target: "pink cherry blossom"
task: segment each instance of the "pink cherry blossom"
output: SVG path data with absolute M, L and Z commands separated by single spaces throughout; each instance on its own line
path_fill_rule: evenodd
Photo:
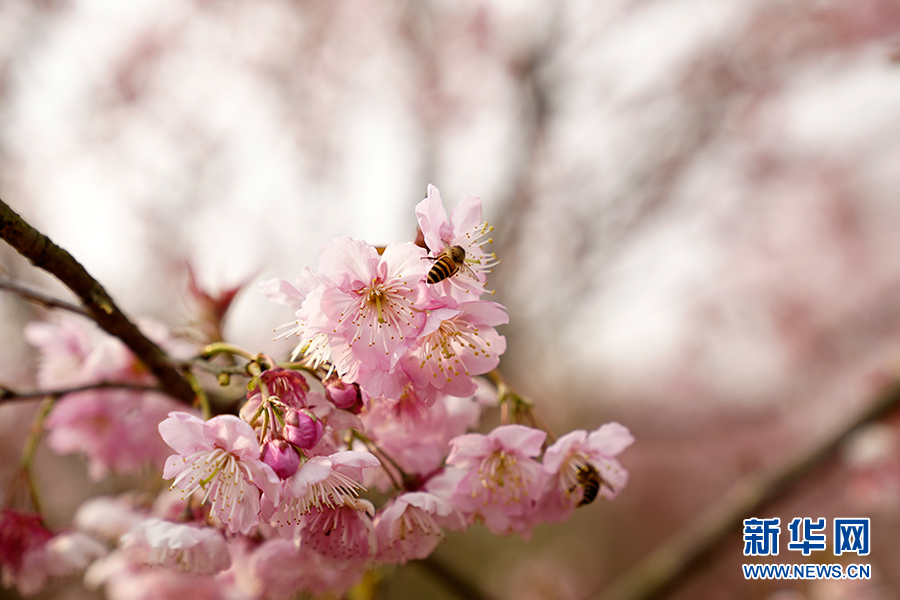
M 167 479 L 175 478 L 171 487 L 183 490 L 186 496 L 201 489 L 205 491 L 204 500 L 211 499 L 213 511 L 233 533 L 246 533 L 259 522 L 260 491 L 273 503 L 279 502 L 280 480 L 274 471 L 259 459 L 259 443 L 253 430 L 247 423 L 232 415 L 220 415 L 205 422 L 187 413 L 173 412 L 158 427 L 165 442 L 178 453 L 166 461 L 163 477 Z
M 450 441 L 451 451 L 446 461 L 448 465 L 462 469 L 466 472 L 453 488 L 451 502 L 466 514 L 470 522 L 476 519 L 482 520 L 488 529 L 494 533 L 507 535 L 516 531 L 526 537 L 531 529 L 527 519 L 535 509 L 543 487 L 546 476 L 542 465 L 532 457 L 539 456 L 546 432 L 518 425 L 507 425 L 496 428 L 489 435 L 475 434 L 464 434 Z
M 541 511 L 543 520 L 551 522 L 561 521 L 568 517 L 573 509 L 582 501 L 585 489 L 579 474 L 591 470 L 597 471 L 600 481 L 598 497 L 611 500 L 624 488 L 628 479 L 628 473 L 615 457 L 634 442 L 634 438 L 626 427 L 614 422 L 606 424 L 589 434 L 584 430 L 572 431 L 560 438 L 546 450 L 543 462 L 544 468 L 548 475 L 548 485 L 541 502 Z
M 427 197 L 416 206 L 416 216 L 426 244 L 434 257 L 451 247 L 460 246 L 465 250 L 467 267 L 475 276 L 475 280 L 462 275 L 454 276 L 434 285 L 442 294 L 462 299 L 483 293 L 487 275 L 498 262 L 495 254 L 486 251 L 483 247 L 493 241 L 485 238 L 494 229 L 482 221 L 481 203 L 477 196 L 468 193 L 452 211 L 449 220 L 437 188 L 429 183 L 427 190 Z
M 380 257 L 373 246 L 350 238 L 339 238 L 321 245 L 320 274 L 330 282 L 321 292 L 320 312 L 306 323 L 308 329 L 328 335 L 333 355 L 340 344 L 346 344 L 347 351 L 333 357 L 340 372 L 350 374 L 350 380 L 354 382 L 358 366 L 352 361 L 358 361 L 373 369 L 388 370 L 392 367 L 392 355 L 395 349 L 417 333 L 424 319 L 424 314 L 416 308 L 420 285 L 428 268 L 422 249 L 410 243 L 392 243 Z
M 121 549 L 132 562 L 139 565 L 155 566 L 198 574 L 213 574 L 227 569 L 231 563 L 224 537 L 217 529 L 186 523 L 177 523 L 157 518 L 149 518 L 135 524 L 120 540 Z
M 365 558 L 374 554 L 376 547 L 372 518 L 375 509 L 369 501 L 357 499 L 352 499 L 334 508 L 327 506 L 313 509 L 302 518 L 299 533 L 300 545 L 327 557 L 344 560 Z
M 377 560 L 394 564 L 404 564 L 410 560 L 423 559 L 430 555 L 444 537 L 442 526 L 457 531 L 465 529 L 465 521 L 461 513 L 449 503 L 427 492 L 410 492 L 395 497 L 377 515 L 374 524 L 378 546 Z
M 345 592 L 361 579 L 366 563 L 366 559 L 340 560 L 327 557 L 301 545 L 299 549 L 291 539 L 271 538 L 254 547 L 246 540 L 236 540 L 231 545 L 233 557 L 232 572 L 236 586 L 249 596 L 271 600 L 290 600 L 303 594 L 343 596 Z
M 85 574 L 85 584 L 90 590 L 104 586 L 104 597 L 110 600 L 183 600 L 187 598 L 201 598 L 205 600 L 254 600 L 257 596 L 248 594 L 237 588 L 231 579 L 223 574 L 211 576 L 157 568 L 148 568 L 136 566 L 121 553 L 117 552 L 100 561 L 95 562 Z
M 429 312 L 424 326 L 412 349 L 403 359 L 403 367 L 418 388 L 430 386 L 450 395 L 462 397 L 472 395 L 477 387 L 471 376 L 487 373 L 498 366 L 501 354 L 506 350 L 506 339 L 497 333 L 493 326 L 508 323 L 508 318 L 502 306 L 493 302 L 473 301 L 458 304 L 450 298 L 445 298 Z
M 160 469 L 170 451 L 159 435 L 157 427 L 169 412 L 182 406 L 169 397 L 155 393 L 110 389 L 69 394 L 58 400 L 44 425 L 49 431 L 47 445 L 55 452 L 62 455 L 76 453 L 84 454 L 88 460 L 89 475 L 94 482 L 102 479 L 111 471 L 118 474 L 135 473 L 148 463 Z
M 380 466 L 379 460 L 369 453 L 356 451 L 343 451 L 327 456 L 314 456 L 302 465 L 293 476 L 284 482 L 282 502 L 264 502 L 264 515 L 273 522 L 282 526 L 296 524 L 302 516 L 315 509 L 336 508 L 355 501 L 361 486 L 362 470 Z

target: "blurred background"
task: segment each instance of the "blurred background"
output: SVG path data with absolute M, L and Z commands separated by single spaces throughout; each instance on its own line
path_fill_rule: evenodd
M 284 355 L 290 345 L 273 341 L 272 329 L 294 317 L 257 293 L 258 279 L 295 277 L 304 265 L 316 266 L 319 243 L 346 234 L 379 245 L 415 235 L 414 207 L 432 182 L 452 207 L 468 192 L 481 196 L 501 260 L 489 284 L 511 315 L 502 370 L 519 391 L 531 397 L 557 433 L 619 420 L 638 438 L 621 458 L 632 479 L 618 500 L 583 507 L 566 525 L 539 526 L 532 541 L 492 537 L 480 526 L 450 539 L 435 555 L 497 599 L 592 599 L 682 527 L 708 510 L 742 477 L 775 468 L 831 435 L 869 403 L 900 366 L 900 3 L 895 0 L 470 0 L 419 2 L 396 0 L 1 0 L 0 5 L 0 197 L 84 264 L 131 316 L 151 316 L 179 329 L 191 318 L 186 296 L 188 263 L 208 291 L 250 282 L 231 313 L 225 336 L 246 349 Z M 671 592 L 670 598 L 801 600 L 900 598 L 900 436 L 891 419 L 865 430 L 758 517 L 872 517 L 871 581 L 859 583 L 744 581 L 739 528 Z M 0 295 L 0 383 L 27 388 L 34 383 L 33 355 L 21 336 L 23 323 L 47 314 L 8 294 Z M 89 486 L 82 460 L 39 454 L 45 480 L 64 492 L 48 499 L 52 524 L 65 527 L 82 498 L 119 489 L 115 480 Z M 0 421 L 3 487 L 14 466 L 34 405 L 4 407 Z M 386 597 L 453 598 L 414 564 L 395 573 Z M 62 297 L 62 287 L 1 245 L 0 260 L 6 275 Z M 834 562 L 834 556 L 805 558 L 782 548 L 781 562 Z M 91 597 L 73 588 L 56 588 L 43 598 Z

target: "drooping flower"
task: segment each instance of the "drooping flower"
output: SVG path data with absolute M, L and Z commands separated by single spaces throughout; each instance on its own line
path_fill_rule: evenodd
M 369 501 L 358 499 L 352 499 L 339 506 L 333 507 L 324 506 L 310 510 L 302 519 L 298 533 L 301 547 L 309 548 L 326 557 L 345 560 L 365 558 L 374 554 L 376 547 L 372 518 L 375 509 Z
M 461 513 L 449 503 L 427 492 L 409 492 L 395 497 L 377 515 L 374 524 L 378 546 L 377 557 L 380 561 L 395 564 L 404 564 L 410 560 L 427 558 L 444 538 L 442 526 L 456 531 L 464 529 L 465 521 Z
M 546 436 L 546 432 L 519 425 L 499 426 L 489 434 L 467 434 L 456 437 L 450 443 L 451 450 L 446 460 L 448 465 L 462 469 L 466 472 L 454 487 L 450 501 L 464 513 L 471 522 L 477 519 L 482 520 L 488 529 L 494 533 L 507 535 L 516 532 L 528 537 L 531 525 L 526 520 L 534 511 L 541 494 L 546 476 L 542 465 L 533 458 L 540 454 L 542 444 Z
M 329 558 L 302 545 L 298 548 L 293 540 L 281 538 L 272 538 L 253 548 L 244 540 L 237 540 L 232 544 L 233 562 L 232 572 L 236 587 L 251 597 L 272 600 L 290 600 L 303 595 L 343 597 L 345 592 L 360 580 L 366 563 L 366 559 L 346 560 Z
M 213 574 L 227 569 L 231 562 L 225 540 L 220 531 L 214 528 L 185 523 L 177 523 L 157 518 L 148 518 L 134 525 L 120 540 L 121 548 L 130 561 L 138 565 L 155 566 L 198 574 Z
M 345 451 L 326 456 L 314 456 L 306 462 L 288 479 L 284 483 L 284 492 L 281 502 L 264 502 L 264 514 L 269 520 L 282 526 L 296 524 L 300 518 L 315 509 L 336 508 L 356 501 L 360 489 L 363 469 L 378 467 L 380 463 L 377 458 L 367 452 Z
M 187 413 L 173 412 L 159 426 L 160 435 L 178 454 L 172 456 L 166 461 L 163 478 L 174 479 L 172 487 L 183 490 L 186 496 L 203 489 L 204 501 L 211 500 L 212 509 L 232 533 L 246 533 L 259 522 L 260 491 L 274 503 L 278 503 L 280 492 L 280 480 L 275 472 L 259 459 L 260 449 L 258 439 L 249 424 L 232 415 L 220 415 L 205 422 Z
M 417 220 L 425 242 L 434 257 L 457 245 L 465 251 L 465 263 L 468 271 L 475 275 L 475 279 L 461 275 L 450 277 L 434 285 L 444 295 L 449 295 L 459 299 L 471 299 L 472 295 L 478 296 L 484 292 L 486 276 L 499 262 L 495 254 L 486 250 L 485 246 L 493 241 L 487 237 L 494 229 L 482 220 L 481 202 L 477 196 L 468 193 L 452 211 L 449 220 L 437 188 L 429 183 L 426 197 L 416 207 Z

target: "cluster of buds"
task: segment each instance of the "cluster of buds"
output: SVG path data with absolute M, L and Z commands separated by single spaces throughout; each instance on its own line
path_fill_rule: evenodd
M 482 221 L 479 198 L 468 194 L 448 217 L 436 188 L 429 186 L 427 197 L 415 208 L 420 230 L 419 243 L 395 243 L 381 249 L 347 237 L 322 244 L 317 272 L 306 267 L 296 281 L 271 280 L 260 286 L 270 300 L 292 308 L 296 319 L 281 328 L 285 337 L 298 339 L 289 361 L 280 364 L 265 355 L 247 355 L 248 393 L 238 413 L 203 419 L 191 412 L 173 411 L 157 425 L 160 437 L 175 452 L 165 461 L 163 475 L 172 485 L 150 508 L 122 500 L 104 500 L 103 510 L 88 510 L 81 520 L 81 530 L 114 543 L 118 548 L 90 568 L 87 579 L 117 599 L 141 598 L 141 591 L 167 577 L 164 587 L 176 593 L 201 585 L 211 598 L 288 598 L 297 594 L 344 593 L 374 564 L 400 564 L 427 557 L 443 539 L 445 530 L 462 530 L 479 522 L 495 534 L 529 537 L 536 524 L 565 520 L 575 509 L 599 497 L 611 499 L 626 485 L 627 474 L 616 458 L 634 440 L 626 428 L 613 422 L 591 432 L 576 430 L 550 443 L 544 429 L 506 422 L 486 434 L 470 433 L 479 426 L 482 410 L 505 400 L 480 377 L 496 370 L 507 341 L 495 328 L 508 321 L 504 306 L 484 299 L 487 276 L 498 261 L 487 249 L 491 228 Z

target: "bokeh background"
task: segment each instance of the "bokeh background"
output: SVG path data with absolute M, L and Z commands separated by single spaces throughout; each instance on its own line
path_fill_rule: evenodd
M 155 317 L 178 330 L 192 316 L 186 298 L 187 264 L 210 291 L 250 282 L 237 300 L 226 329 L 227 339 L 250 350 L 285 354 L 290 346 L 273 341 L 272 329 L 293 316 L 258 295 L 256 280 L 294 277 L 305 264 L 316 266 L 319 243 L 345 234 L 377 244 L 414 237 L 414 206 L 433 182 L 451 207 L 469 192 L 481 196 L 501 262 L 490 284 L 511 315 L 503 371 L 518 390 L 532 398 L 557 433 L 616 420 L 631 428 L 638 442 L 621 457 L 632 479 L 617 501 L 584 507 L 565 525 L 539 527 L 532 541 L 491 537 L 480 527 L 450 538 L 436 556 L 498 599 L 592 599 L 674 533 L 712 507 L 741 478 L 777 467 L 825 439 L 867 405 L 900 364 L 900 5 L 896 0 L 443 0 L 1 0 L 0 5 L 0 197 L 84 264 L 130 315 Z M 891 419 L 862 432 L 758 517 L 872 517 L 874 578 L 864 584 L 743 581 L 739 529 L 671 593 L 670 598 L 818 600 L 900 598 L 900 437 Z M 7 294 L 0 295 L 0 383 L 25 388 L 33 383 L 33 356 L 22 336 L 22 324 L 47 313 Z M 116 490 L 120 480 L 89 486 L 81 460 L 39 454 L 53 524 L 64 526 L 83 497 Z M 11 474 L 34 405 L 20 404 L 0 411 L 3 482 Z M 451 598 L 420 568 L 398 570 L 385 596 Z M 2 245 L 0 260 L 6 275 L 64 297 L 65 291 Z M 56 588 L 46 598 L 90 597 L 74 588 Z M 783 562 L 807 562 L 782 548 Z

